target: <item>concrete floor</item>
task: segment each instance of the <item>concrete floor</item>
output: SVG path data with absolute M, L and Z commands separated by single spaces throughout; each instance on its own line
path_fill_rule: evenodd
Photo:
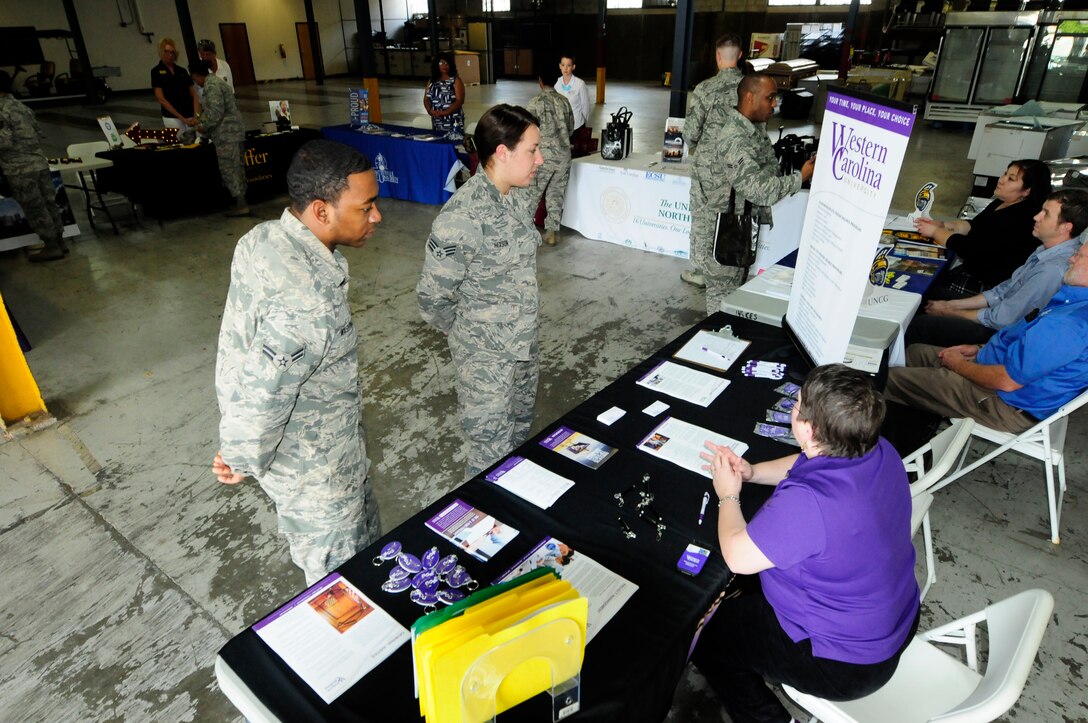
M 304 586 L 302 574 L 290 564 L 267 499 L 255 484 L 221 487 L 210 474 L 218 417 L 212 384 L 216 341 L 234 243 L 255 221 L 209 216 L 164 224 L 127 222 L 121 236 L 92 233 L 80 213 L 83 231 L 65 262 L 30 265 L 19 251 L 0 255 L 0 291 L 36 348 L 27 357 L 58 426 L 0 446 L 0 556 L 5 572 L 0 598 L 0 720 L 233 720 L 238 714 L 216 687 L 211 663 L 221 644 Z M 938 578 L 923 609 L 923 628 L 946 622 L 1027 587 L 1044 587 L 1056 595 L 1056 610 L 1026 690 L 1008 717 L 1031 721 L 1088 720 L 1088 697 L 1080 669 L 1088 659 L 1088 631 L 1083 602 L 1088 583 L 1083 498 L 1088 415 L 1080 414 L 1070 425 L 1067 494 L 1061 546 L 1049 544 L 1040 465 L 1011 455 L 938 494 L 932 514 L 939 561 Z M 351 264 L 351 301 L 357 322 L 372 476 L 388 530 L 459 483 L 463 462 L 446 342 L 419 320 L 413 291 L 429 226 L 439 207 L 382 200 L 384 224 L 367 249 L 346 252 Z M 568 231 L 559 247 L 540 249 L 542 369 L 536 428 L 542 427 L 702 317 L 703 296 L 677 279 L 685 261 L 595 242 Z M 919 123 L 893 205 L 904 209 L 922 181 L 938 180 L 936 216 L 953 214 L 970 188 L 969 131 Z M 289 98 L 296 122 L 316 126 L 345 122 L 346 81 L 331 81 L 322 88 L 296 81 L 239 90 L 239 104 L 251 128 L 264 117 L 269 99 Z M 590 120 L 597 130 L 620 104 L 632 108 L 636 151 L 657 150 L 668 106 L 668 91 L 647 85 L 615 84 Z M 95 118 L 103 108 L 39 109 L 48 153 L 58 156 L 68 143 L 99 139 Z M 718 721 L 722 713 L 697 671 L 681 684 L 669 721 Z M 381 99 L 386 121 L 404 123 L 421 112 L 421 86 L 387 82 Z M 470 119 L 498 101 L 525 102 L 535 91 L 531 82 L 468 88 Z M 147 97 L 116 98 L 106 109 L 122 127 L 134 119 L 152 123 L 159 113 Z M 259 219 L 277 217 L 282 199 L 255 207 Z

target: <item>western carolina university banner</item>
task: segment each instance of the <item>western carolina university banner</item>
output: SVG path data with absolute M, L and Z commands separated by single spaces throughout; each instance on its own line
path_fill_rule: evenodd
M 801 235 L 799 254 L 786 320 L 810 356 L 819 364 L 843 361 L 889 207 L 915 119 L 913 107 L 893 101 L 843 89 L 828 91 L 815 171 Z

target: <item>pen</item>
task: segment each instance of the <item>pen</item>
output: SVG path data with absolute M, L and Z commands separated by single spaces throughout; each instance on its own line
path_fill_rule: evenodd
M 709 492 L 704 492 L 704 493 L 700 510 L 698 517 L 698 525 L 702 525 L 705 516 L 705 512 L 710 498 Z
M 728 357 L 712 350 L 704 346 L 700 348 L 703 351 L 724 361 L 729 361 Z

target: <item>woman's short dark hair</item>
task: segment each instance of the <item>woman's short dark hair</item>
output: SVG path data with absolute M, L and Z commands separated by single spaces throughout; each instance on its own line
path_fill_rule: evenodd
M 328 140 L 313 140 L 302 145 L 293 158 L 287 171 L 286 179 L 292 208 L 300 213 L 315 200 L 321 200 L 336 205 L 342 193 L 348 187 L 350 175 L 373 170 L 368 158 L 349 146 Z
M 455 58 L 453 54 L 449 52 L 440 52 L 432 58 L 431 69 L 431 82 L 435 82 L 439 80 L 441 76 L 438 66 L 440 61 L 445 60 L 448 65 L 448 74 L 450 78 L 455 78 L 458 74 Z
M 1051 172 L 1049 168 L 1044 162 L 1034 159 L 1022 159 L 1011 162 L 1008 167 L 1016 166 L 1020 170 L 1022 185 L 1024 189 L 1029 191 L 1029 196 L 1024 200 L 1040 209 L 1051 192 Z
M 798 419 L 812 424 L 814 437 L 822 452 L 828 456 L 852 458 L 863 456 L 876 445 L 885 413 L 884 397 L 876 391 L 867 375 L 842 364 L 830 364 L 818 367 L 809 374 L 802 387 L 798 409 Z
M 523 107 L 501 104 L 488 109 L 479 120 L 473 136 L 481 165 L 485 167 L 499 145 L 504 145 L 511 149 L 515 147 L 528 127 L 532 125 L 539 125 L 539 119 Z

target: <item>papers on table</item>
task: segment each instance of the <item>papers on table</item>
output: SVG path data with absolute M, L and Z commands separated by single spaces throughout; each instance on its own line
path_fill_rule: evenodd
M 612 447 L 564 426 L 560 426 L 540 442 L 541 445 L 592 469 L 597 469 L 616 452 L 616 448 Z
M 585 642 L 590 642 L 598 631 L 614 616 L 638 589 L 637 585 L 619 576 L 592 559 L 554 538 L 547 537 L 510 569 L 491 584 L 496 584 L 513 579 L 532 570 L 545 566 L 553 568 L 583 596 L 589 599 L 589 608 Z
M 574 485 L 573 481 L 565 478 L 520 456 L 512 456 L 491 472 L 486 475 L 486 479 L 531 503 L 546 510 L 564 493 Z
M 738 455 L 742 455 L 749 449 L 747 444 L 672 417 L 668 417 L 637 445 L 638 449 L 709 478 L 713 475 L 702 468 L 705 463 L 700 454 L 706 450 L 704 443 L 710 441 L 719 445 L 728 446 Z
M 454 543 L 477 559 L 486 562 L 504 546 L 518 534 L 518 530 L 498 521 L 492 516 L 457 499 L 425 523 L 427 527 Z
M 333 573 L 254 626 L 254 630 L 273 651 L 327 703 L 331 702 L 380 663 L 410 638 L 408 631 L 354 586 L 338 574 Z
M 727 371 L 749 345 L 750 342 L 735 337 L 712 333 L 701 329 L 679 350 L 674 354 L 675 358 L 712 368 L 723 372 Z
M 728 380 L 664 360 L 642 378 L 637 381 L 638 385 L 705 407 L 709 405 L 729 384 Z
M 877 349 L 851 344 L 849 344 L 843 362 L 847 366 L 866 373 L 875 374 L 879 371 L 881 358 L 883 353 L 883 349 Z

